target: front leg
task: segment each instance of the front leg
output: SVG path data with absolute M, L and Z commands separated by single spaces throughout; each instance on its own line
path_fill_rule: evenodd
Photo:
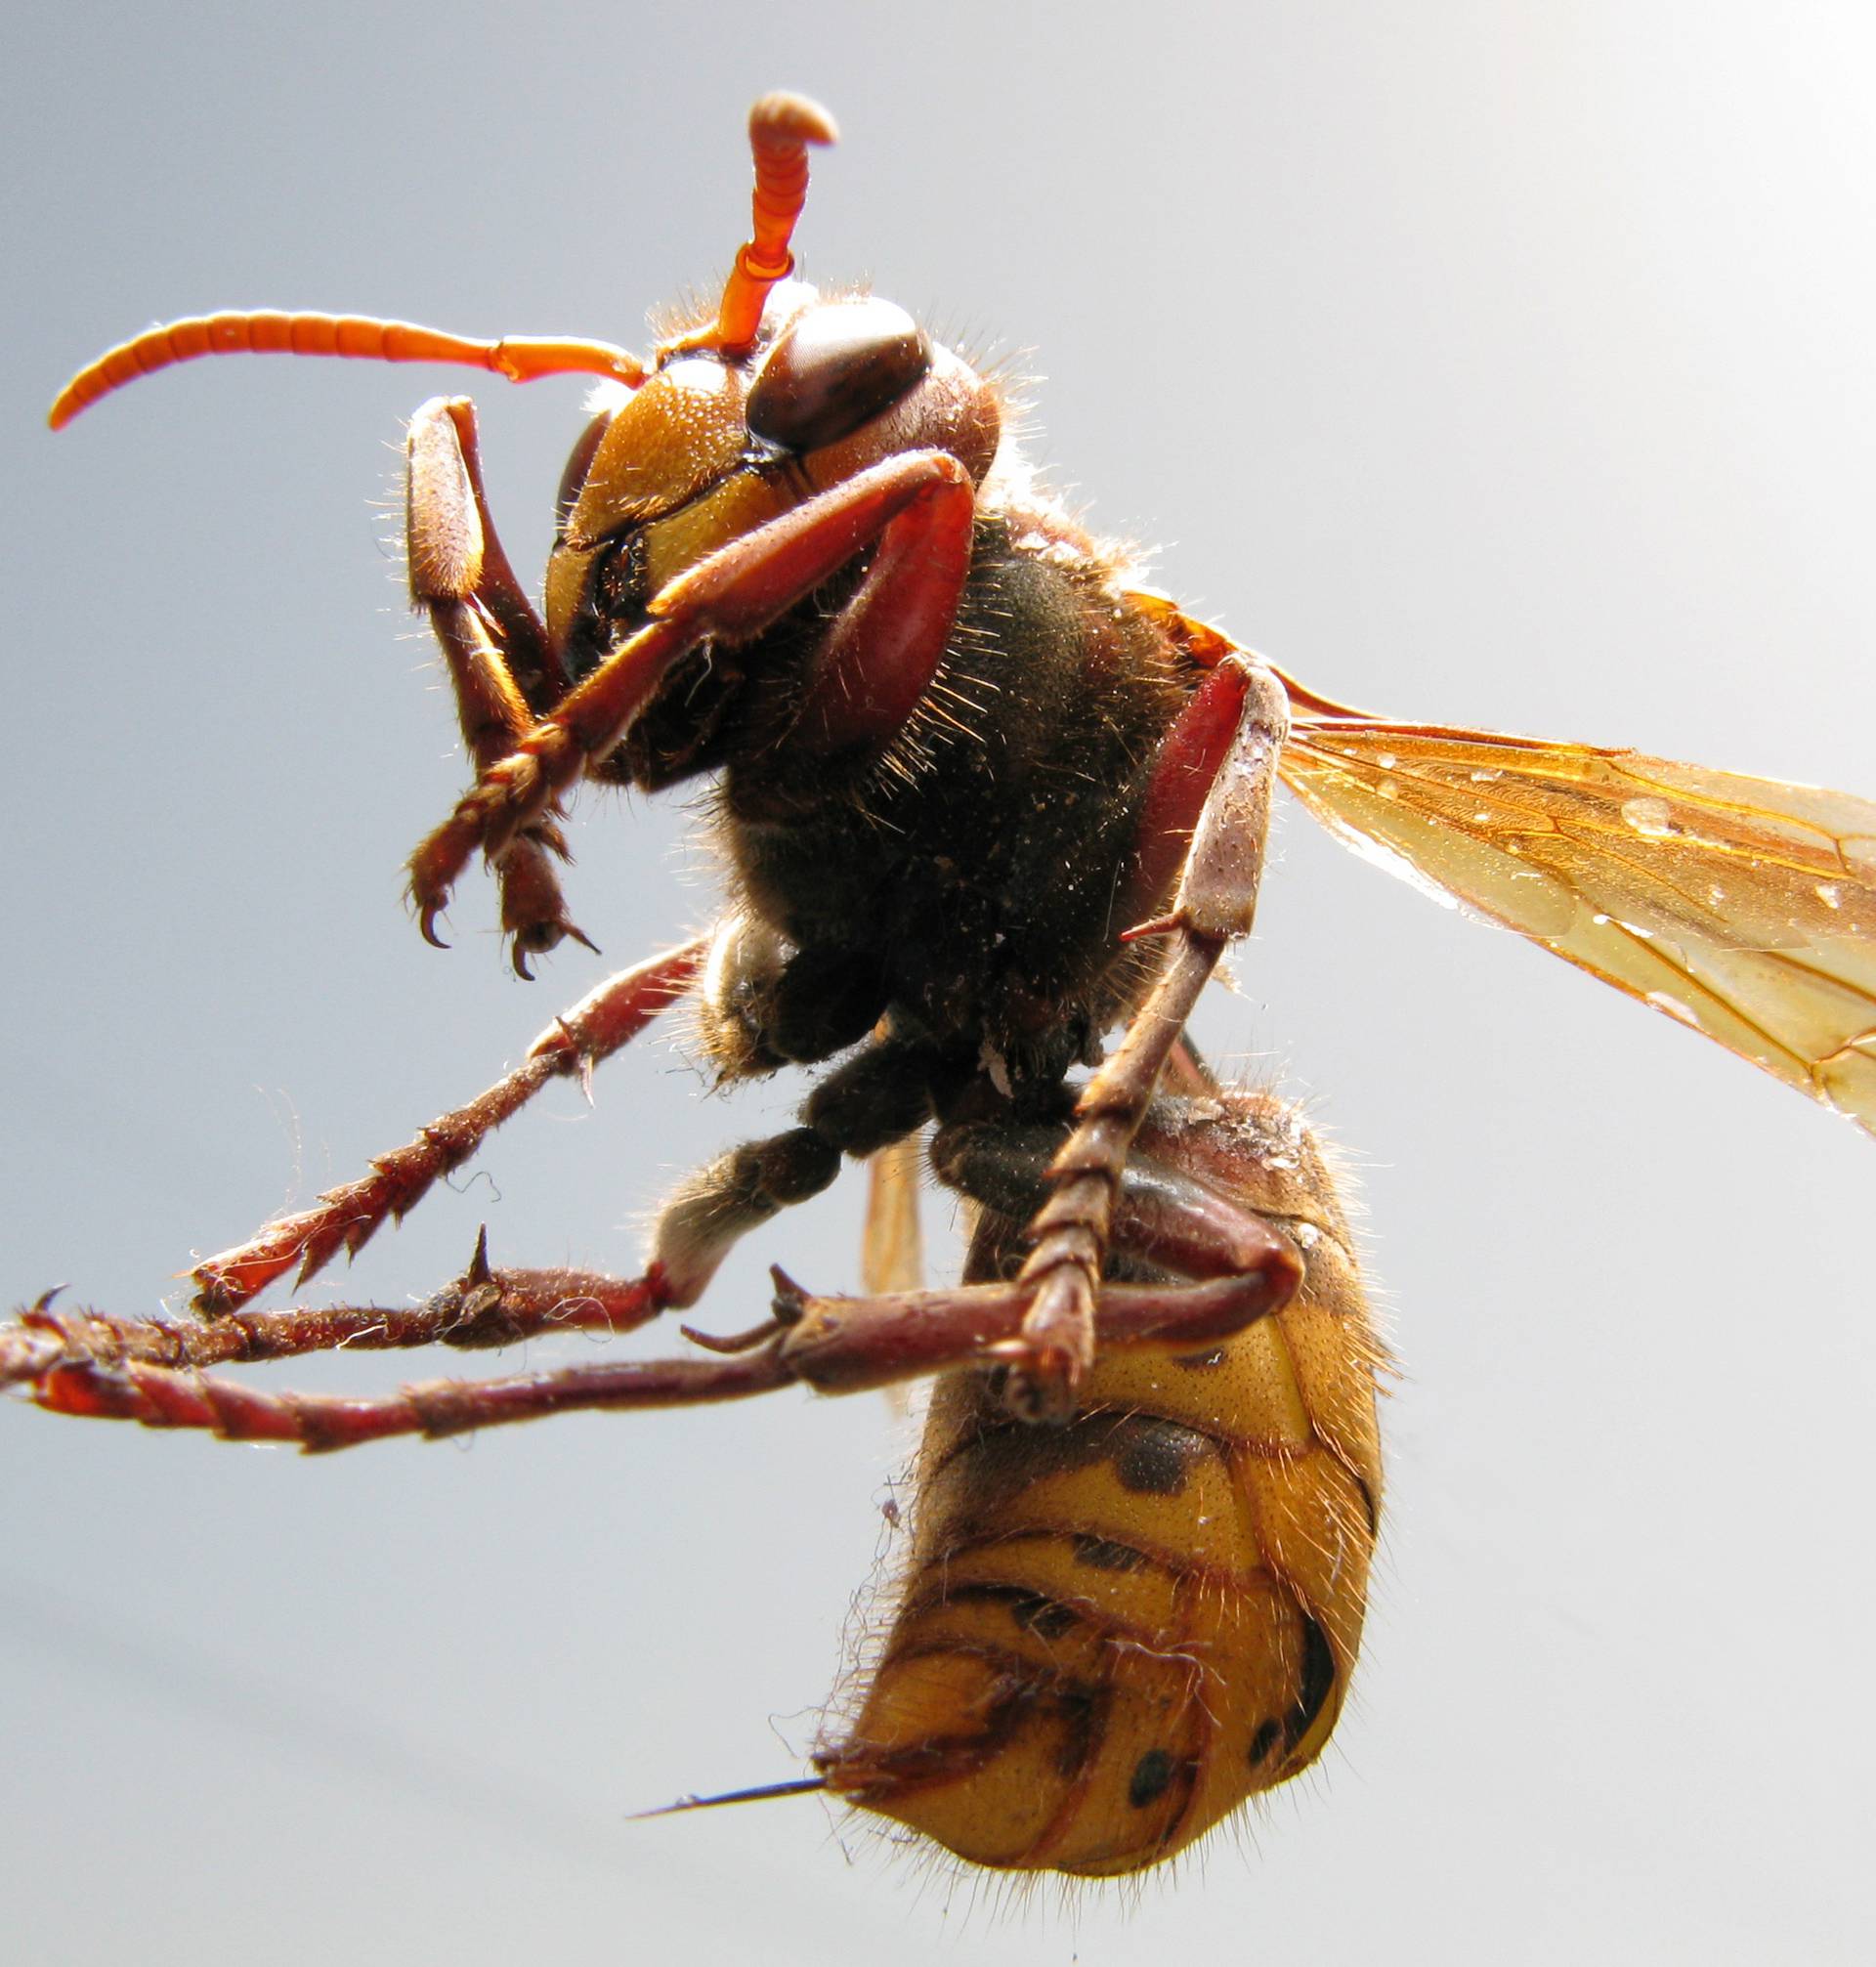
M 483 774 L 447 822 L 418 846 L 409 863 L 410 894 L 423 923 L 433 923 L 471 856 L 480 848 L 498 865 L 578 777 L 615 748 L 679 658 L 705 641 L 752 641 L 871 545 L 875 559 L 830 635 L 822 689 L 810 678 L 811 706 L 821 706 L 815 734 L 827 748 L 887 733 L 908 712 L 940 662 L 963 583 L 976 494 L 966 467 L 947 452 L 923 451 L 889 458 L 709 555 L 661 590 L 649 605 L 652 619 Z M 865 674 L 868 706 L 840 715 L 851 679 Z M 908 599 L 888 639 L 878 626 L 891 613 L 881 595 Z
M 504 756 L 566 691 L 570 681 L 495 534 L 482 478 L 474 407 L 467 398 L 439 398 L 426 402 L 413 415 L 406 435 L 406 535 L 408 577 L 413 605 L 428 616 L 450 676 L 465 751 L 479 776 Z M 517 838 L 500 871 L 500 918 L 517 973 L 529 978 L 528 957 L 550 950 L 567 936 L 593 947 L 568 915 L 553 864 L 567 855 L 565 838 L 549 819 L 531 824 Z M 431 913 L 420 923 L 426 939 L 441 947 Z

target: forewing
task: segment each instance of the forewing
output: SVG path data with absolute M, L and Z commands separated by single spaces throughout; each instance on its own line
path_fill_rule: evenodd
M 1876 804 L 1848 795 L 1655 759 L 1639 753 L 1350 716 L 1299 689 L 1295 725 L 1280 770 L 1295 795 L 1349 846 L 1422 885 L 1429 884 L 1683 1022 L 1876 1133 Z

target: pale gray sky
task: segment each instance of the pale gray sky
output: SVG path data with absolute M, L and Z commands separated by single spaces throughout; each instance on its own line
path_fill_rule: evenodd
M 504 970 L 483 884 L 465 886 L 448 956 L 425 949 L 399 906 L 399 863 L 459 787 L 448 705 L 402 608 L 391 531 L 400 415 L 459 373 L 232 362 L 162 376 L 48 438 L 42 410 L 70 369 L 148 321 L 234 304 L 375 310 L 473 332 L 578 331 L 636 343 L 646 308 L 720 277 L 746 222 L 746 107 L 775 85 L 813 92 L 841 119 L 798 240 L 808 278 L 859 277 L 1035 378 L 1040 457 L 1100 527 L 1159 545 L 1162 584 L 1331 694 L 1406 715 L 1579 737 L 1874 793 L 1876 29 L 1866 7 L 1721 4 L 788 7 L 200 6 L 174 17 L 79 1 L 15 21 L 1 117 L 12 313 L 1 455 L 13 612 L 0 1297 L 58 1282 L 114 1311 L 153 1309 L 180 1265 L 328 1184 L 501 1068 L 603 965 L 572 951 L 525 989 Z M 794 1399 L 686 1417 L 596 1418 L 318 1462 L 0 1411 L 1 1895 L 8 1956 L 26 1962 L 844 1960 L 1100 1962 L 1281 1953 L 1317 1963 L 1868 1959 L 1868 1434 L 1876 1400 L 1869 1219 L 1876 1146 L 1767 1080 L 1520 944 L 1439 911 L 1343 855 L 1292 810 L 1239 989 L 1205 1013 L 1210 1048 L 1302 1091 L 1361 1170 L 1372 1259 L 1406 1375 L 1389 1403 L 1390 1513 L 1357 1695 L 1322 1767 L 1172 1881 L 1014 1917 L 867 1848 L 811 1800 L 638 1825 L 628 1810 L 794 1773 L 887 1536 L 877 1507 L 905 1446 L 883 1402 Z M 630 1265 L 644 1218 L 679 1167 L 766 1125 L 790 1095 L 705 1103 L 682 1059 L 654 1046 L 503 1135 L 471 1175 L 310 1297 L 416 1295 L 457 1267 L 486 1219 L 499 1260 Z M 707 917 L 710 885 L 675 809 L 582 799 L 574 907 L 616 963 Z M 537 567 L 581 386 L 480 387 L 490 490 L 518 563 Z M 832 1287 L 854 1280 L 855 1183 L 741 1260 L 712 1307 L 720 1329 L 754 1316 L 767 1261 Z M 300 1382 L 390 1385 L 401 1362 L 363 1359 Z

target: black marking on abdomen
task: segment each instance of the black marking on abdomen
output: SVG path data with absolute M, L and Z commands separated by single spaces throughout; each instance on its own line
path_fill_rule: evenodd
M 1208 1437 L 1174 1421 L 1135 1417 L 1119 1436 L 1114 1461 L 1115 1476 L 1128 1491 L 1138 1494 L 1174 1495 L 1183 1490 L 1194 1465 L 1212 1450 Z
M 1081 1776 L 1099 1746 L 1105 1724 L 1109 1696 L 1108 1691 L 1076 1686 L 1059 1689 L 1054 1696 L 1055 1706 L 1062 1719 L 1064 1738 L 1055 1760 L 1056 1771 L 1064 1780 L 1073 1781 Z
M 1096 1569 L 1118 1572 L 1130 1572 L 1138 1569 L 1148 1562 L 1147 1554 L 1129 1544 L 1087 1533 L 1076 1533 L 1073 1538 L 1076 1561 Z
M 1172 1781 L 1176 1765 L 1172 1752 L 1162 1747 L 1155 1747 L 1145 1752 L 1135 1764 L 1129 1783 L 1128 1800 L 1131 1808 L 1142 1809 L 1158 1800 L 1167 1790 Z
M 931 1482 L 949 1549 L 994 1531 L 1014 1501 L 1038 1483 L 1110 1462 L 1120 1482 L 1133 1493 L 1172 1495 L 1182 1490 L 1191 1468 L 1207 1453 L 1224 1453 L 1230 1444 L 1193 1427 L 1150 1414 L 1098 1411 L 1079 1416 L 1064 1427 L 1046 1428 L 1014 1421 L 966 1433 L 940 1463 Z
M 1321 1625 L 1305 1612 L 1302 1617 L 1302 1658 L 1300 1667 L 1299 1698 L 1283 1719 L 1283 1732 L 1286 1748 L 1294 1749 L 1313 1726 L 1337 1683 L 1337 1670 L 1334 1654 Z
M 1006 1605 L 1016 1626 L 1045 1640 L 1058 1639 L 1077 1623 L 1081 1614 L 1072 1606 L 1032 1588 L 1018 1584 L 999 1581 L 982 1581 L 944 1591 L 937 1604 L 1001 1604 Z
M 1078 1622 L 1078 1614 L 1073 1608 L 1039 1592 L 1024 1592 L 1009 1599 L 1011 1616 L 1019 1626 L 1045 1640 L 1059 1638 Z

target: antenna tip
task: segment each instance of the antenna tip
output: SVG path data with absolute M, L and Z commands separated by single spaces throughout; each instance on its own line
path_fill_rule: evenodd
M 783 90 L 760 97 L 749 112 L 749 130 L 752 141 L 831 145 L 838 142 L 838 130 L 829 110 L 809 98 Z

